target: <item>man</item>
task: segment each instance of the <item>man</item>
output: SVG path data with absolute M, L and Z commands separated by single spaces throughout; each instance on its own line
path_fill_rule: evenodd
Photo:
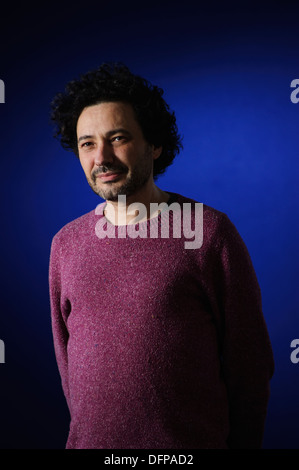
M 261 448 L 269 393 L 269 384 L 273 371 L 273 356 L 261 306 L 260 290 L 248 252 L 238 232 L 226 215 L 203 204 L 202 227 L 195 223 L 198 203 L 177 193 L 162 191 L 154 182 L 173 161 L 181 146 L 174 115 L 162 97 L 163 91 L 131 72 L 122 64 L 105 64 L 69 83 L 64 93 L 57 94 L 52 104 L 52 117 L 63 146 L 71 150 L 78 156 L 89 185 L 105 201 L 92 211 L 66 225 L 53 237 L 49 273 L 52 323 L 55 350 L 63 388 L 72 418 L 66 448 L 144 449 Z M 190 207 L 193 226 L 204 233 L 200 248 L 186 249 L 186 236 L 173 235 L 186 206 Z M 166 219 L 170 229 L 168 238 L 160 234 Z M 145 209 L 136 223 L 135 207 Z M 153 226 L 160 230 L 157 236 L 151 236 L 150 230 Z M 141 228 L 146 236 L 136 236 Z

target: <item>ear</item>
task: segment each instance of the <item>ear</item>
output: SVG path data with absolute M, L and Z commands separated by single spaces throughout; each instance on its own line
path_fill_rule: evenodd
M 161 155 L 162 151 L 162 147 L 154 147 L 153 145 L 153 159 L 155 160 Z

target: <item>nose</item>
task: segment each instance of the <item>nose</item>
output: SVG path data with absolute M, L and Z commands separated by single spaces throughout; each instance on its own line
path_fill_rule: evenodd
M 111 148 L 107 142 L 103 141 L 103 142 L 98 143 L 94 158 L 94 164 L 97 166 L 103 166 L 112 162 L 114 158 L 113 153 Z

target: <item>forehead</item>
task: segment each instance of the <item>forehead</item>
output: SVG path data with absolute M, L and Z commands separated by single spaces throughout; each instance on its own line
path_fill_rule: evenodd
M 87 131 L 90 132 L 97 132 L 104 133 L 113 130 L 113 128 L 122 127 L 132 132 L 142 132 L 136 119 L 134 109 L 129 103 L 117 102 L 104 102 L 84 108 L 78 119 L 77 126 L 77 134 Z

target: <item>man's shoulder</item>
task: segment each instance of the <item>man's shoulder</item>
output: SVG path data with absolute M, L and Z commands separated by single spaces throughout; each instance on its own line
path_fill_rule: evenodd
M 193 209 L 198 203 L 202 206 L 203 210 L 203 217 L 205 222 L 208 223 L 208 222 L 218 224 L 223 222 L 221 221 L 225 221 L 229 220 L 227 215 L 223 212 L 209 205 L 195 199 L 176 193 L 171 193 L 171 200 L 176 200 L 180 204 L 189 203 Z
M 202 216 L 203 238 L 207 245 L 211 244 L 215 247 L 223 242 L 229 241 L 231 239 L 232 241 L 239 237 L 239 234 L 234 224 L 226 213 L 207 204 L 199 201 L 193 198 L 187 197 L 180 194 L 172 193 L 175 194 L 177 202 L 181 205 L 185 203 L 190 203 L 192 208 L 193 218 L 195 217 L 195 208 L 198 203 L 202 208 Z
M 96 221 L 96 208 L 90 211 L 65 224 L 54 236 L 53 239 L 54 242 L 62 242 L 62 243 L 71 241 L 73 239 L 80 240 L 82 236 L 86 236 L 86 234 L 90 232 L 90 228 L 94 228 Z
M 227 214 L 204 203 L 200 203 L 203 209 L 202 214 L 203 244 L 203 249 L 198 252 L 200 254 L 207 251 L 212 252 L 216 254 L 224 250 L 231 253 L 233 252 L 238 253 L 241 257 L 245 254 L 248 258 L 248 253 L 247 248 L 243 239 L 235 225 Z M 178 195 L 177 201 L 181 203 L 188 202 L 193 203 L 190 205 L 194 205 L 200 201 L 180 195 Z

